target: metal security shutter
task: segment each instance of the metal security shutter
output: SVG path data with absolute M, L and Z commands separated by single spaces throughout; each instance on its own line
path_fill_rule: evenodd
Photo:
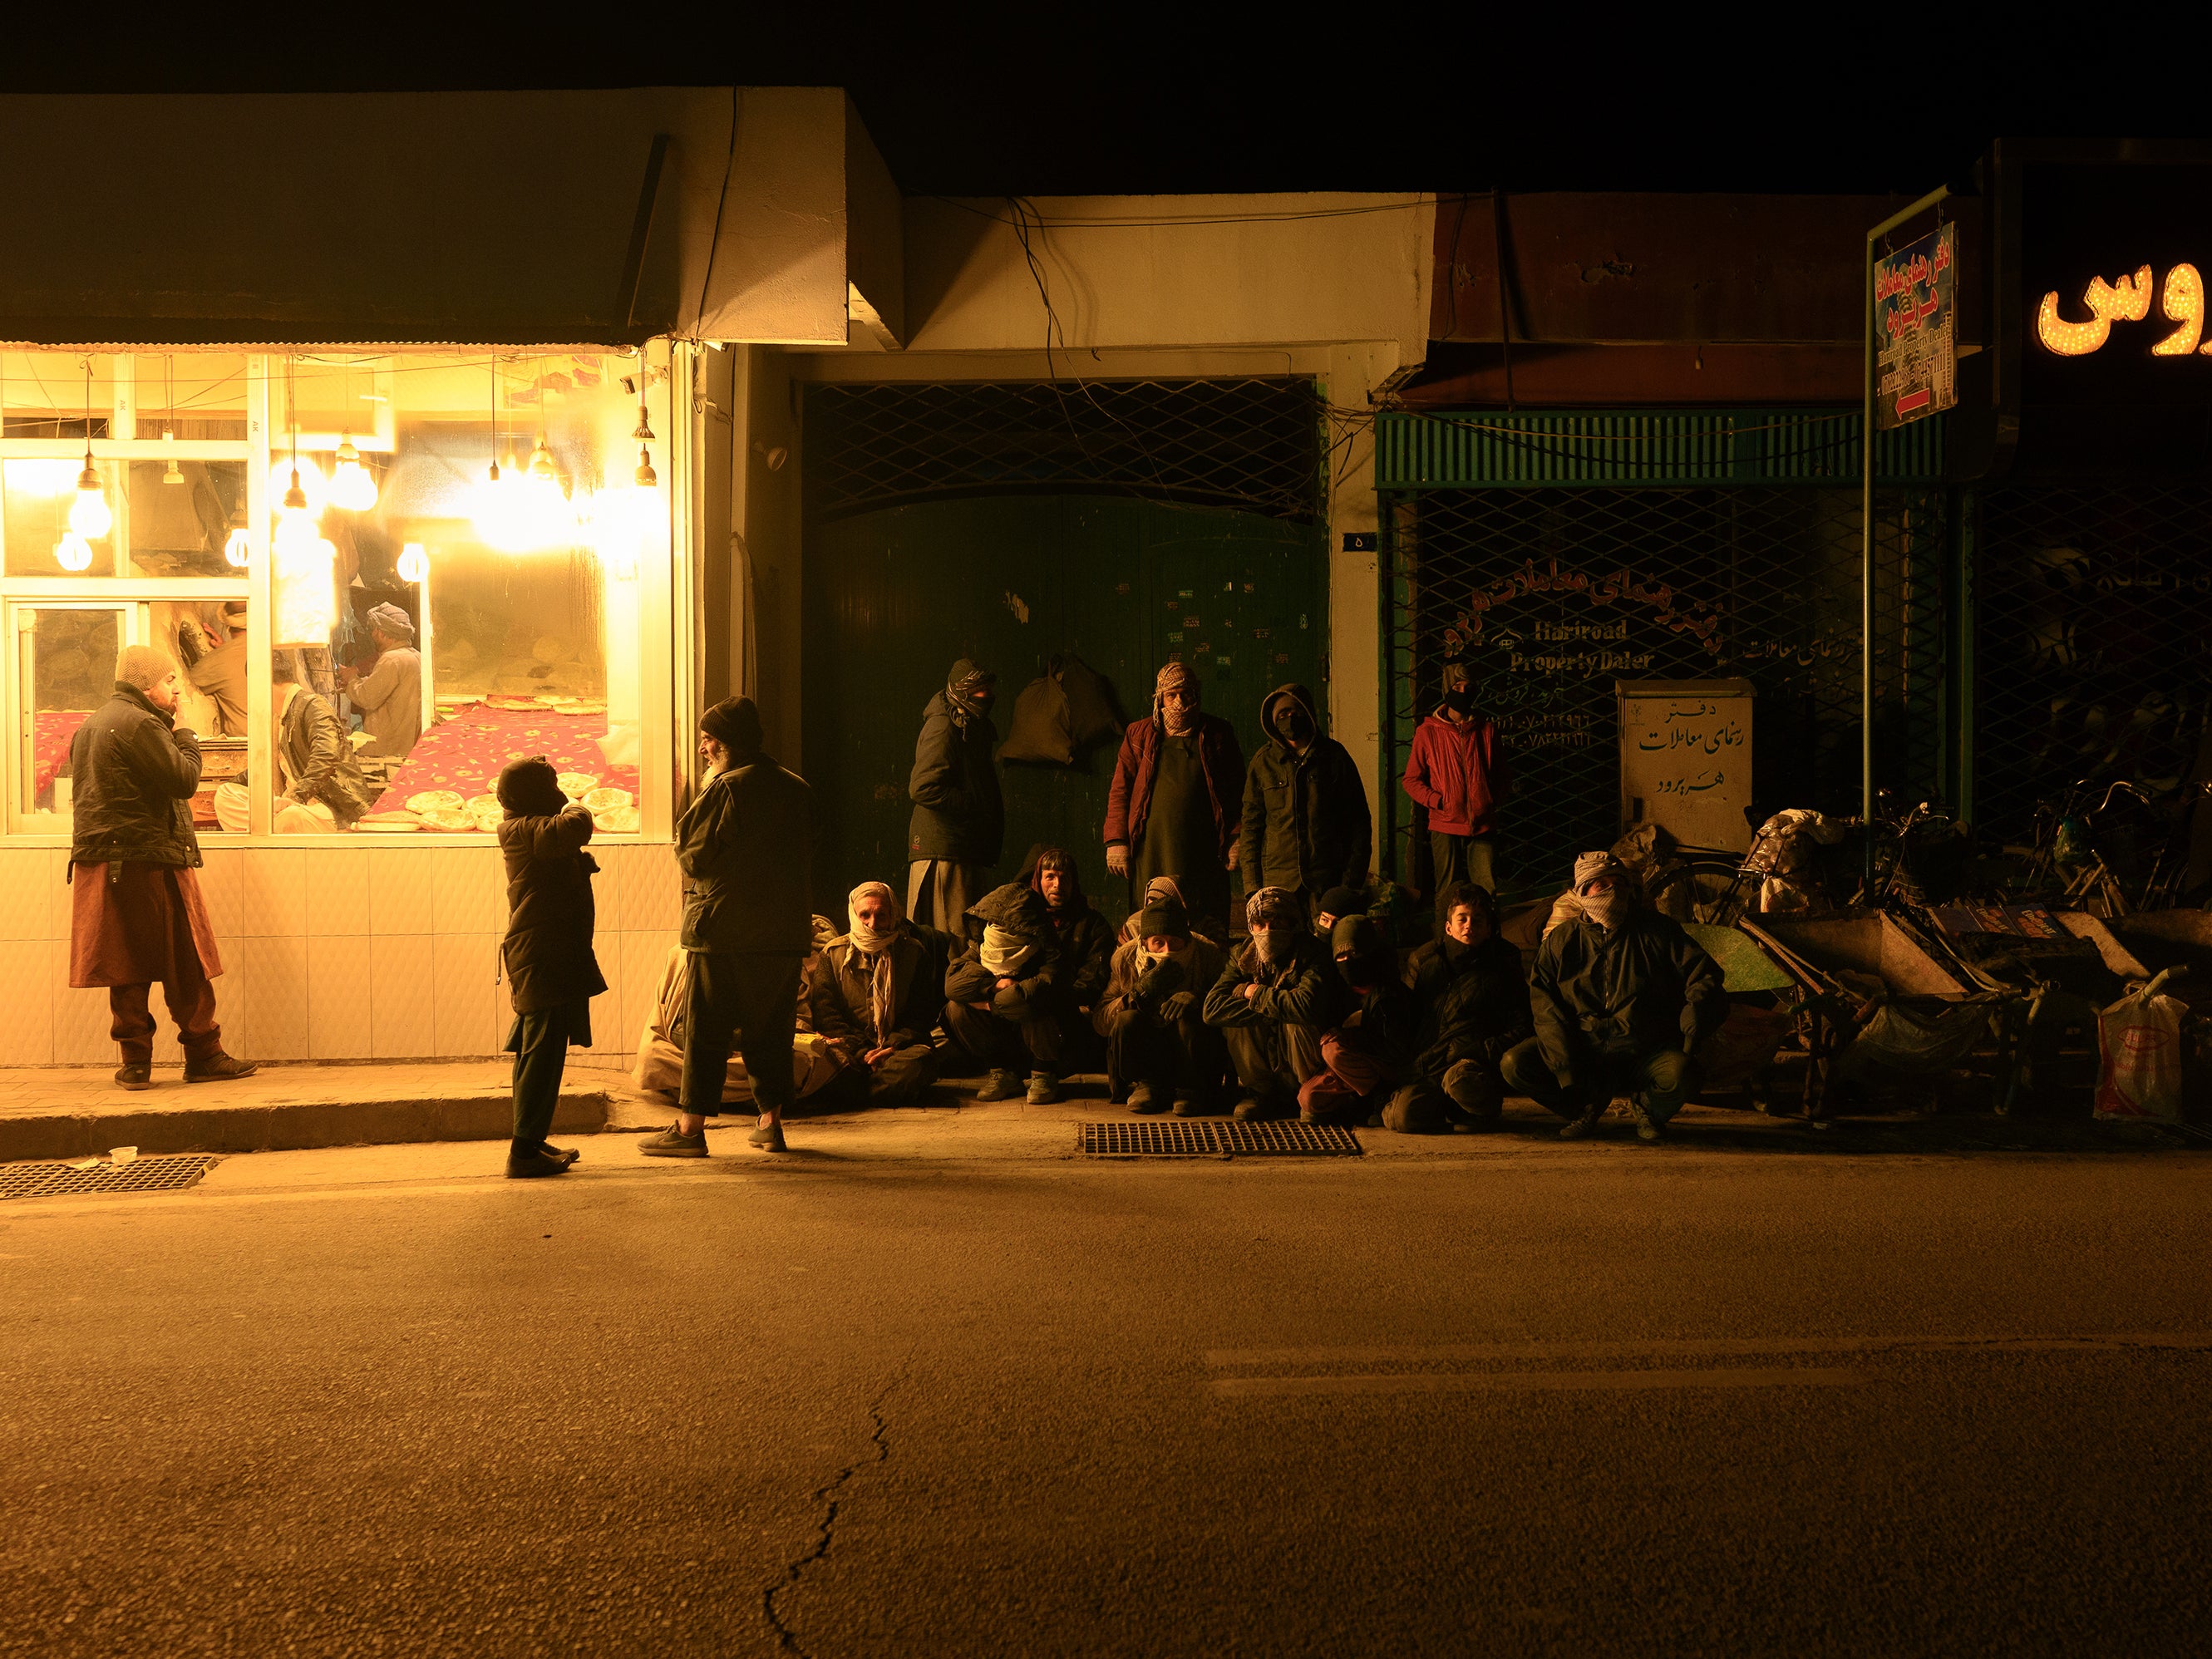
M 1386 419 L 1386 437 L 1385 764 L 1395 782 L 1418 721 L 1436 707 L 1447 664 L 1464 663 L 1501 733 L 1514 791 L 1500 844 L 1500 895 L 1516 898 L 1557 890 L 1576 851 L 1608 845 L 1620 833 L 1615 679 L 1745 678 L 1758 688 L 1753 798 L 1761 811 L 1800 805 L 1847 813 L 1858 810 L 1860 697 L 1860 535 L 1855 417 L 1764 413 Z M 1877 492 L 1875 599 L 1878 749 L 1884 786 L 1935 795 L 1946 771 L 1948 519 L 1931 422 L 1910 450 L 1885 447 L 1884 471 L 1929 477 Z M 1386 790 L 1398 873 L 1407 875 L 1412 805 L 1396 786 Z
M 2212 684 L 2212 487 L 2106 483 L 2071 488 L 2018 484 L 1985 490 L 1976 567 L 1978 817 L 1986 827 L 2012 838 L 2030 833 L 2035 803 L 2079 780 L 2131 779 L 2169 793 L 2188 775 L 2199 750 Z
M 1318 523 L 1325 512 L 1322 406 L 1316 384 L 1307 379 L 1243 379 L 1229 380 L 820 385 L 808 388 L 805 404 L 806 491 L 810 513 L 818 521 L 911 501 L 952 494 L 1084 492 L 1233 507 L 1297 522 Z

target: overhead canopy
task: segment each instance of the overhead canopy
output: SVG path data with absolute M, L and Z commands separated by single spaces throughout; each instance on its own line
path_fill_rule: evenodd
M 725 340 L 842 343 L 847 337 L 853 219 L 864 220 L 859 268 L 898 269 L 896 190 L 838 88 L 642 88 L 611 91 L 310 95 L 0 96 L 0 341 L 33 344 L 432 343 L 618 345 L 668 333 Z M 848 212 L 848 181 L 857 174 L 861 208 Z M 874 308 L 896 313 L 900 295 L 884 293 Z

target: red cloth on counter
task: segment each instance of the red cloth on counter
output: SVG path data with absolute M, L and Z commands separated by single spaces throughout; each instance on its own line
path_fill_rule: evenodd
M 609 732 L 606 714 L 565 716 L 547 709 L 501 710 L 479 702 L 456 710 L 426 729 L 372 810 L 380 812 L 404 810 L 410 797 L 428 790 L 452 790 L 465 799 L 492 793 L 500 770 L 510 760 L 544 753 L 557 772 L 592 773 L 603 787 L 621 787 L 637 796 L 638 772 L 635 766 L 609 767 L 597 740 Z
M 71 744 L 76 732 L 92 711 L 37 711 L 33 722 L 33 780 L 30 795 L 34 800 L 68 764 Z

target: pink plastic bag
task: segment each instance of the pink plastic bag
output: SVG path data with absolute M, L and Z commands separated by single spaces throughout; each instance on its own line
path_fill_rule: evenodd
M 2123 998 L 2100 1013 L 2098 1024 L 2101 1069 L 2094 1099 L 2094 1115 L 2097 1119 L 2173 1122 L 2181 1119 L 2184 1089 L 2182 1024 L 2186 1009 L 2179 1000 L 2157 994 L 2166 976 L 2162 975 L 2140 992 Z

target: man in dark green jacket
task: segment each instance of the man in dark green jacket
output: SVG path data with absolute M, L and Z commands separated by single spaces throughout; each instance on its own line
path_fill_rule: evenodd
M 964 937 L 969 909 L 982 895 L 985 873 L 1001 856 L 1005 813 L 994 753 L 997 733 L 988 714 L 995 697 L 995 676 L 965 658 L 954 663 L 946 686 L 927 704 L 910 779 L 908 916 L 921 926 Z
M 1271 693 L 1263 704 L 1263 726 L 1271 739 L 1255 753 L 1248 767 L 1241 817 L 1238 860 L 1249 893 L 1270 885 L 1291 890 L 1310 913 L 1322 895 L 1340 885 L 1364 891 L 1372 850 L 1372 820 L 1357 764 L 1340 744 L 1322 733 L 1312 694 L 1302 685 L 1286 684 Z
M 759 1118 L 750 1142 L 769 1151 L 785 1151 L 781 1115 L 793 1098 L 792 1057 L 802 963 L 814 947 L 811 902 L 811 791 L 807 784 L 762 751 L 763 731 L 756 705 L 739 696 L 711 706 L 700 718 L 701 750 L 709 777 L 676 824 L 676 857 L 684 878 L 685 908 L 679 942 L 690 955 L 683 1073 L 677 1125 L 640 1147 L 648 1156 L 705 1157 L 704 1120 L 719 1111 L 733 1035 L 752 1085 Z
M 1590 1133 L 1617 1093 L 1628 1095 L 1640 1139 L 1654 1141 L 1696 1085 L 1693 1060 L 1698 1044 L 1726 1018 L 1723 975 L 1717 963 L 1674 921 L 1642 905 L 1627 872 L 1609 852 L 1591 852 L 1577 860 L 1574 881 L 1580 917 L 1558 925 L 1543 940 L 1528 988 L 1536 1036 L 1508 1051 L 1502 1065 L 1504 1083 L 1568 1120 L 1561 1136 L 1572 1139 Z
M 1322 1071 L 1320 1034 L 1334 1025 L 1342 990 L 1328 945 L 1313 933 L 1297 895 L 1281 886 L 1266 886 L 1255 892 L 1246 903 L 1249 942 L 1231 958 L 1205 1000 L 1205 1023 L 1221 1030 L 1244 1094 L 1233 1110 L 1237 1120 L 1284 1116 L 1294 1109 L 1301 1085 Z

